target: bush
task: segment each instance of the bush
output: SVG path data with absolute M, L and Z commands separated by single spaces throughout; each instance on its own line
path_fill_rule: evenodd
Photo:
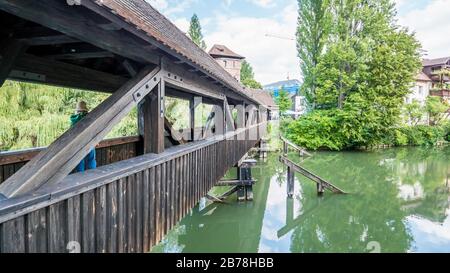
M 286 136 L 297 144 L 308 149 L 316 150 L 319 149 L 323 149 L 340 150 L 344 148 L 346 144 L 339 128 L 338 121 L 335 115 L 326 112 L 329 111 L 315 111 L 317 112 L 312 112 L 308 115 L 301 118 L 289 124 L 286 131 Z
M 363 146 L 374 146 L 381 145 L 404 146 L 408 145 L 415 146 L 429 146 L 434 145 L 443 140 L 449 140 L 450 134 L 450 121 L 441 126 L 433 126 L 423 125 L 409 126 L 394 128 L 373 128 L 365 125 L 360 127 L 354 126 L 355 119 L 346 118 L 339 110 L 321 110 L 312 112 L 295 121 L 291 121 L 287 119 L 282 122 L 283 131 L 287 137 L 297 144 L 308 149 L 316 150 L 320 149 L 337 150 L 356 148 Z
M 397 130 L 394 130 L 394 144 L 397 146 L 405 146 L 409 144 L 409 142 L 408 135 L 403 132 L 403 131 L 399 129 L 395 129 Z
M 409 145 L 417 146 L 434 145 L 438 142 L 444 140 L 445 134 L 444 135 L 445 130 L 439 126 L 434 126 L 419 125 L 415 126 L 411 126 L 405 127 L 401 129 L 403 133 L 407 136 Z

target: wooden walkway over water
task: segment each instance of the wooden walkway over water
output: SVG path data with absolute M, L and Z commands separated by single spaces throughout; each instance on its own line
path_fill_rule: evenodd
M 176 27 L 143 0 L 68 1 L 64 0 L 30 1 L 25 0 L 0 0 L 0 14 L 3 23 L 0 30 L 4 35 L 0 43 L 0 85 L 7 79 L 105 92 L 113 94 L 47 148 L 0 154 L 0 253 L 23 252 L 147 252 L 223 177 L 227 170 L 235 166 L 249 150 L 257 144 L 266 132 L 268 112 L 251 90 L 246 89 Z M 190 128 L 175 130 L 167 120 L 164 101 L 167 96 L 189 101 Z M 108 132 L 134 108 L 138 108 L 139 136 L 103 141 Z M 100 168 L 82 173 L 72 173 L 75 166 L 95 147 Z M 204 126 L 196 128 L 196 108 L 201 104 L 211 105 L 213 110 Z

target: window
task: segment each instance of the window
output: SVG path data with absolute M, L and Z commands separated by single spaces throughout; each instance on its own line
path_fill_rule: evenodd
M 224 67 L 227 67 L 227 62 L 228 61 L 224 60 Z
M 419 86 L 418 88 L 418 92 L 421 97 L 423 94 L 423 86 Z

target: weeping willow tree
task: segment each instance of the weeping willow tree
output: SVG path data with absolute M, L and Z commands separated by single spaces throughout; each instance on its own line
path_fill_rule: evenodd
M 74 111 L 77 102 L 83 100 L 87 102 L 89 109 L 93 109 L 110 95 L 100 93 L 83 91 L 78 90 L 17 82 L 7 81 L 0 89 L 0 151 L 23 149 L 27 148 L 48 146 L 61 135 L 70 127 L 69 117 Z M 107 138 L 133 135 L 137 135 L 137 112 L 134 108 L 130 114 L 117 125 L 108 136 Z

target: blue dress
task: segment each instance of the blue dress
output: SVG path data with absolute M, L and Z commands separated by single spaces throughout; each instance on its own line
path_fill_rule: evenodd
M 95 149 L 92 149 L 86 157 L 82 160 L 81 161 L 76 168 L 77 173 L 78 172 L 83 172 L 87 169 L 96 169 L 97 165 L 96 160 L 96 153 Z M 75 114 L 70 117 L 71 125 L 72 126 L 73 126 L 83 118 L 86 116 L 86 113 L 78 113 L 80 114 Z

